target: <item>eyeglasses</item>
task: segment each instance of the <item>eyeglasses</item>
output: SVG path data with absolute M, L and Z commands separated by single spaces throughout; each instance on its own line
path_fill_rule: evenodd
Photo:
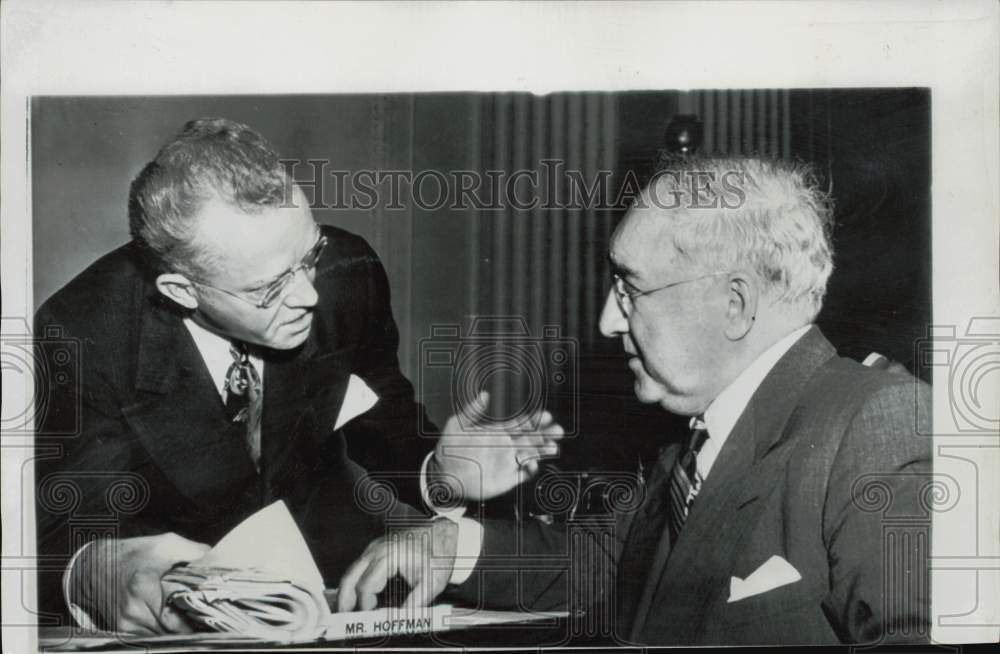
M 280 298 L 297 273 L 301 271 L 308 274 L 315 268 L 327 243 L 327 237 L 321 234 L 319 239 L 299 262 L 261 289 L 251 292 L 240 293 L 217 287 L 198 280 L 192 279 L 193 283 L 224 293 L 260 309 L 270 308 Z
M 729 274 L 729 272 L 717 271 L 689 279 L 673 282 L 653 289 L 645 290 L 639 290 L 624 280 L 620 275 L 616 274 L 613 277 L 613 284 L 612 289 L 615 294 L 618 305 L 623 315 L 627 318 L 630 316 L 634 305 L 634 299 L 638 297 L 652 294 L 676 286 L 715 276 Z

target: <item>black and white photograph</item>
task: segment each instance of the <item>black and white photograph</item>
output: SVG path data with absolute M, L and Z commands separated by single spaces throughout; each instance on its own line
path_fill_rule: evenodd
M 165 65 L 187 40 L 170 26 L 219 36 L 216 60 L 185 53 L 180 67 L 218 81 L 189 81 L 166 65 L 162 85 L 140 82 L 139 61 L 89 82 L 33 83 L 23 55 L 4 98 L 3 329 L 4 640 L 37 651 L 513 648 L 838 645 L 842 646 L 947 645 L 996 642 L 1000 629 L 997 504 L 1000 465 L 997 108 L 997 6 L 958 2 L 950 19 L 935 3 L 885 4 L 884 38 L 851 27 L 859 7 L 806 2 L 784 19 L 800 28 L 762 54 L 740 47 L 771 38 L 741 28 L 740 15 L 757 6 L 763 25 L 788 3 L 622 3 L 450 3 L 292 4 L 280 22 L 279 2 L 189 5 L 94 3 L 105 16 L 128 14 L 139 35 L 171 35 L 125 47 Z M 267 50 L 240 65 L 225 57 L 223 41 L 250 52 L 257 29 L 292 47 L 317 19 L 352 19 L 366 33 L 413 24 L 461 46 L 486 25 L 498 26 L 484 44 L 509 50 L 480 60 L 441 47 L 413 53 L 428 62 L 426 77 L 405 83 L 364 56 L 398 62 L 408 55 L 356 35 L 289 55 Z M 715 48 L 730 34 L 730 60 L 756 57 L 782 73 L 730 75 L 719 52 L 683 71 L 627 78 L 628 61 L 675 68 L 699 33 Z M 954 41 L 939 33 L 921 53 L 899 30 L 919 30 L 930 15 L 981 48 L 954 53 L 977 65 L 930 72 L 920 63 Z M 581 28 L 553 39 L 599 60 L 590 83 L 557 75 L 573 68 L 517 19 L 562 19 Z M 885 55 L 890 76 L 853 75 L 838 57 L 855 43 Z M 21 25 L 70 24 L 17 3 L 3 13 L 5 38 Z M 645 14 L 671 35 L 685 31 L 672 14 L 699 25 L 658 57 L 655 28 L 630 22 Z M 806 76 L 790 75 L 783 52 L 814 37 L 830 45 L 802 55 Z M 309 52 L 353 53 L 353 73 L 341 79 Z M 602 26 L 611 32 L 621 46 L 596 46 Z M 242 15 L 247 31 L 216 21 Z M 832 27 L 810 31 L 824 10 Z

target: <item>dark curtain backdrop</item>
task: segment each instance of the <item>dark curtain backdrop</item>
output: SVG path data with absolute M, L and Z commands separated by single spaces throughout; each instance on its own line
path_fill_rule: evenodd
M 308 190 L 317 207 L 338 202 L 328 171 L 472 171 L 484 180 L 488 171 L 534 171 L 538 184 L 523 180 L 512 187 L 521 196 L 570 204 L 574 190 L 564 179 L 550 186 L 543 161 L 558 161 L 589 184 L 608 171 L 605 200 L 612 200 L 628 170 L 643 170 L 665 146 L 664 131 L 675 114 L 694 114 L 705 124 L 704 152 L 757 153 L 814 161 L 836 201 L 836 268 L 819 324 L 842 352 L 859 358 L 875 349 L 913 368 L 913 344 L 930 323 L 930 94 L 921 89 L 763 90 L 603 93 L 283 96 L 34 98 L 31 118 L 34 287 L 36 306 L 97 257 L 128 240 L 126 202 L 129 181 L 185 121 L 198 116 L 223 115 L 256 127 L 289 159 L 322 161 L 320 188 Z M 475 386 L 493 389 L 496 415 L 512 412 L 534 398 L 548 406 L 579 436 L 565 451 L 568 468 L 578 461 L 629 468 L 678 423 L 635 400 L 619 344 L 600 338 L 595 325 L 608 287 L 607 244 L 622 210 L 592 204 L 562 208 L 427 208 L 404 192 L 394 208 L 383 201 L 369 209 L 315 209 L 316 219 L 362 234 L 383 258 L 391 282 L 393 307 L 401 333 L 400 362 L 438 423 Z M 456 338 L 469 336 L 476 318 L 520 318 L 521 331 L 493 321 L 490 333 L 502 332 L 510 346 L 500 358 L 476 355 L 489 363 L 470 373 L 455 370 L 462 361 Z M 307 185 L 317 171 L 316 165 L 298 165 L 295 176 Z M 431 352 L 456 354 L 449 362 L 427 365 Z

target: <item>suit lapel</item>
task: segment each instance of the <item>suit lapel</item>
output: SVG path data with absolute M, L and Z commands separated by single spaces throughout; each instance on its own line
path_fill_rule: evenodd
M 317 336 L 324 330 L 317 319 L 309 338 L 302 348 L 289 352 L 269 352 L 265 363 L 264 400 L 262 419 L 262 454 L 261 469 L 273 494 L 279 494 L 319 463 L 320 448 L 331 434 L 344 399 L 354 361 L 354 349 L 322 351 Z
M 226 420 L 222 397 L 180 315 L 156 295 L 156 290 L 145 284 L 135 295 L 140 321 L 137 349 L 136 401 L 122 410 L 125 417 L 156 464 L 183 495 L 199 502 L 210 495 L 215 506 L 231 495 L 233 503 L 248 492 L 257 493 L 261 479 L 245 447 L 244 430 Z M 263 487 L 275 495 L 319 463 L 319 448 L 331 432 L 343 401 L 354 360 L 354 348 L 335 350 L 336 338 L 334 326 L 323 326 L 319 311 L 309 337 L 301 348 L 286 352 L 264 351 L 264 391 L 261 433 L 261 470 L 267 484 Z
M 350 367 L 349 358 L 330 354 L 316 359 L 266 363 L 262 434 L 262 470 L 275 494 L 279 494 L 319 463 L 320 449 L 333 432 L 333 427 L 348 385 Z
M 136 374 L 136 401 L 123 409 L 124 416 L 155 463 L 183 495 L 197 501 L 207 496 L 238 494 L 256 474 L 236 427 L 226 420 L 222 400 L 202 358 L 179 315 L 147 296 L 142 298 Z
M 664 448 L 651 474 L 644 503 L 629 524 L 619 577 L 621 581 L 618 592 L 621 602 L 619 609 L 621 624 L 632 631 L 638 618 L 647 615 L 655 586 L 649 583 L 650 571 L 662 570 L 670 554 L 670 539 L 662 537 L 666 523 L 668 507 L 667 489 L 671 471 L 681 448 L 678 442 Z
M 836 352 L 814 326 L 780 359 L 755 392 L 722 448 L 690 511 L 685 526 L 673 548 L 660 545 L 666 556 L 655 560 L 648 577 L 650 586 L 643 593 L 651 597 L 645 612 L 637 613 L 632 638 L 640 640 L 649 607 L 657 607 L 657 625 L 684 625 L 685 633 L 693 634 L 706 605 L 727 589 L 732 570 L 731 563 L 746 535 L 755 524 L 764 503 L 757 501 L 773 490 L 795 444 L 787 425 L 809 377 Z M 664 528 L 660 534 L 661 541 L 670 541 Z M 685 601 L 676 601 L 681 594 Z
M 722 576 L 728 580 L 728 571 L 717 566 L 718 550 L 738 547 L 741 540 L 738 528 L 742 523 L 739 506 L 744 505 L 741 498 L 744 487 L 753 476 L 752 465 L 746 465 L 753 457 L 754 409 L 748 407 L 728 438 L 690 511 L 684 527 L 668 556 L 659 567 L 650 570 L 648 593 L 651 597 L 649 607 L 657 607 L 657 621 L 686 625 L 689 635 L 697 624 L 703 606 L 710 599 L 710 589 L 717 587 Z M 643 621 L 636 624 L 634 637 L 639 641 L 647 616 L 642 615 Z M 662 542 L 670 541 L 666 527 L 661 533 Z

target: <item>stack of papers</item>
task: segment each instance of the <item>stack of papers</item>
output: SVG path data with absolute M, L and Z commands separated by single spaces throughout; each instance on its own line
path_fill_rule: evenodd
M 198 625 L 213 631 L 286 642 L 314 640 L 321 636 L 330 611 L 323 594 L 324 586 L 321 574 L 302 535 L 284 502 L 279 501 L 259 511 L 232 530 L 201 560 L 173 569 L 162 578 L 169 592 L 168 601 Z
M 203 630 L 234 638 L 283 643 L 382 637 L 466 628 L 479 625 L 546 620 L 566 616 L 559 612 L 532 613 L 462 610 L 446 604 L 423 608 L 385 608 L 364 612 L 332 613 L 330 607 L 335 600 L 336 590 L 325 591 L 321 574 L 302 535 L 284 503 L 279 501 L 258 512 L 232 530 L 202 559 L 173 569 L 162 578 L 169 602 Z M 200 637 L 188 636 L 193 641 Z

